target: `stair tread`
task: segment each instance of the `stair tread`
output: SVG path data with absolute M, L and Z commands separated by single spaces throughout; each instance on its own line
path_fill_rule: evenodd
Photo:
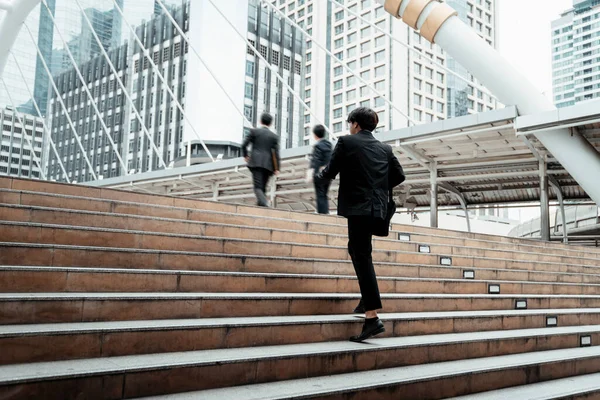
M 111 203 L 127 204 L 136 206 L 140 205 L 140 203 L 108 198 L 79 196 L 47 192 L 39 192 L 27 190 L 0 188 L 0 192 L 16 192 L 34 195 L 40 195 L 52 197 L 67 198 L 74 198 L 82 200 L 90 200 Z M 142 205 L 160 208 L 167 210 L 172 209 L 199 211 L 210 213 L 225 215 L 229 215 L 232 213 L 221 211 L 186 207 L 172 206 L 149 203 L 145 203 Z M 449 238 L 456 239 L 456 236 L 448 235 L 439 235 L 430 233 L 431 228 L 421 227 L 415 228 L 423 228 L 424 232 L 413 232 L 401 229 L 405 225 L 395 224 L 392 228 L 392 232 L 397 233 L 406 233 Z M 319 216 L 320 219 L 329 219 L 329 222 L 301 220 L 297 222 L 303 222 L 321 225 L 336 226 L 345 226 L 345 222 L 340 224 L 332 223 L 336 221 L 344 221 L 342 218 L 331 215 Z M 554 247 L 563 249 L 566 251 L 581 251 L 596 254 L 600 257 L 600 253 L 589 248 L 581 246 L 562 245 L 555 243 Z M 474 240 L 492 243 L 498 243 L 493 239 L 498 236 L 487 234 L 474 233 L 470 235 L 469 240 Z M 537 247 L 544 249 L 544 246 L 539 246 L 539 243 L 532 239 L 526 238 L 512 238 L 517 242 L 514 244 Z M 237 212 L 236 215 L 272 220 L 286 220 L 286 218 L 251 214 L 245 214 Z M 457 233 L 451 230 L 435 229 L 437 233 L 450 232 Z M 295 215 L 301 215 L 306 213 L 289 212 Z M 243 205 L 242 208 L 254 208 L 251 206 Z M 236 208 L 240 205 L 231 204 Z M 408 228 L 413 229 L 413 226 L 407 226 Z M 173 198 L 166 197 L 172 200 Z
M 167 222 L 184 223 L 195 225 L 204 225 L 217 226 L 265 231 L 282 232 L 298 234 L 305 234 L 317 236 L 323 236 L 343 238 L 348 237 L 345 234 L 305 231 L 257 226 L 239 225 L 213 222 L 209 222 L 171 218 L 122 213 L 116 213 L 47 207 L 37 206 L 28 206 L 5 204 L 0 204 L 2 207 L 38 210 L 51 212 L 56 211 L 79 214 L 103 216 L 115 216 L 143 220 L 154 220 Z M 494 251 L 504 251 L 514 253 L 547 255 L 558 257 L 569 257 L 592 260 L 598 260 L 598 257 L 568 255 L 550 254 L 544 252 L 545 248 L 538 246 L 522 244 L 517 244 L 514 246 L 521 246 L 534 247 L 538 250 L 534 252 L 530 251 L 490 247 L 478 247 L 429 242 L 425 240 L 413 241 L 408 241 L 404 242 L 387 238 L 374 238 L 378 241 L 398 243 L 427 245 L 432 246 L 447 246 L 465 249 L 472 249 Z M 155 231 L 140 231 L 142 232 L 172 235 L 174 233 Z M 185 234 L 174 234 L 185 237 L 191 235 Z M 581 252 L 581 250 L 574 249 L 573 252 Z M 75 227 L 79 227 L 82 225 L 69 225 Z M 113 229 L 111 228 L 105 228 L 95 227 L 101 229 Z
M 317 279 L 340 279 L 357 280 L 356 275 L 307 273 L 254 272 L 211 271 L 169 270 L 145 269 L 105 268 L 56 267 L 36 266 L 4 266 L 0 265 L 0 272 L 5 271 L 58 272 L 81 273 L 99 274 L 166 275 L 216 276 L 231 277 L 258 277 L 271 279 L 276 278 Z M 378 275 L 376 279 L 381 280 L 416 282 L 428 282 L 473 283 L 512 284 L 535 285 L 556 285 L 573 286 L 600 287 L 600 283 L 581 283 L 563 282 L 512 280 L 474 279 L 466 279 L 427 277 L 411 277 Z
M 84 376 L 100 373 L 105 374 L 187 366 L 207 365 L 306 356 L 315 356 L 389 349 L 401 347 L 432 346 L 453 343 L 527 338 L 571 334 L 586 334 L 600 331 L 600 325 L 584 326 L 478 332 L 372 339 L 362 344 L 348 341 L 310 343 L 225 349 L 137 355 L 62 361 L 19 364 L 0 366 L 0 384 L 23 382 L 42 379 L 56 379 L 75 376 Z M 600 353 L 600 346 L 592 349 L 590 353 Z
M 285 256 L 275 256 L 216 253 L 204 252 L 197 252 L 177 250 L 138 249 L 134 248 L 108 247 L 54 244 L 38 243 L 8 242 L 0 242 L 0 247 L 39 248 L 64 249 L 71 250 L 100 251 L 104 251 L 124 253 L 157 254 L 182 255 L 192 255 L 212 257 L 266 260 L 281 260 L 293 262 L 298 261 L 319 262 L 351 265 L 351 260 L 328 259 Z M 598 269 L 598 273 L 568 272 L 541 270 L 535 270 L 512 268 L 498 268 L 463 266 L 442 266 L 445 268 L 450 268 L 474 270 L 491 270 L 495 271 L 499 270 L 515 272 L 538 273 L 548 273 L 562 275 L 600 276 L 600 267 L 581 265 L 580 267 L 588 269 Z M 398 265 L 416 267 L 441 267 L 440 265 L 397 262 L 375 261 L 375 266 L 381 265 L 394 266 Z M 561 263 L 554 263 L 534 262 L 538 264 L 564 265 Z
M 513 367 L 524 367 L 544 363 L 594 357 L 600 356 L 600 346 L 593 348 L 566 349 L 463 360 L 401 367 L 318 377 L 249 385 L 153 397 L 146 397 L 145 400 L 156 399 L 189 400 L 196 399 L 211 400 L 234 399 L 238 400 L 291 399 L 308 398 L 321 395 L 349 392 L 359 390 L 384 387 L 396 384 L 431 380 L 437 377 L 450 376 L 495 370 Z
M 337 314 L 333 315 L 249 317 L 156 320 L 111 321 L 99 322 L 57 323 L 41 324 L 7 325 L 0 325 L 0 337 L 45 334 L 104 332 L 163 329 L 167 330 L 178 329 L 191 329 L 217 327 L 262 326 L 277 325 L 295 325 L 316 323 L 323 324 L 343 323 L 361 321 L 364 317 L 353 314 Z M 378 315 L 382 321 L 419 321 L 432 319 L 455 318 L 515 317 L 520 316 L 554 316 L 578 314 L 595 314 L 600 313 L 600 308 L 546 309 L 463 311 L 438 312 L 396 313 L 382 313 Z
M 503 389 L 486 392 L 470 395 L 451 398 L 450 400 L 504 400 L 508 399 L 529 400 L 543 400 L 562 399 L 568 396 L 580 395 L 586 393 L 600 391 L 600 373 L 584 375 L 566 378 Z
M 29 301 L 56 300 L 125 300 L 180 299 L 298 299 L 360 299 L 360 293 L 263 293 L 259 292 L 251 293 L 229 293 L 207 292 L 174 293 L 156 292 L 121 292 L 109 293 L 78 292 L 74 293 L 0 293 L 0 301 Z M 593 299 L 599 299 L 600 295 L 573 295 L 551 294 L 449 294 L 427 293 L 381 293 L 382 299 L 409 299 L 432 298 L 459 298 L 464 299 L 468 298 L 481 299 L 499 298 L 503 299 L 514 298 L 520 299 L 533 298 L 565 298 L 578 299 L 582 298 Z
M 76 226 L 56 224 L 4 221 L 0 221 L 0 225 L 23 226 L 47 229 L 56 229 L 89 232 L 96 232 L 117 233 L 131 235 L 156 236 L 160 237 L 190 239 L 205 240 L 210 240 L 220 242 L 232 242 L 261 245 L 261 244 L 302 247 L 317 249 L 327 249 L 346 250 L 347 246 L 293 242 L 285 242 L 270 240 L 218 237 L 202 235 L 198 235 L 154 232 L 126 229 L 104 228 Z M 380 249 L 374 248 L 373 253 L 389 253 L 413 255 L 444 256 L 477 260 L 488 260 L 507 261 L 515 263 L 532 264 L 548 266 L 565 265 L 590 269 L 597 269 L 600 274 L 600 266 L 557 261 L 522 260 L 516 259 L 465 254 L 449 254 L 442 252 L 420 253 L 417 251 L 411 251 L 396 249 Z M 135 247 L 130 247 L 125 249 L 164 251 L 171 251 L 173 250 L 150 249 Z M 566 258 L 583 259 L 583 257 L 572 257 L 564 256 L 560 258 Z M 223 253 L 217 253 L 215 254 L 231 255 L 223 250 Z M 100 248 L 104 248 L 113 249 L 113 247 L 105 247 L 101 246 Z

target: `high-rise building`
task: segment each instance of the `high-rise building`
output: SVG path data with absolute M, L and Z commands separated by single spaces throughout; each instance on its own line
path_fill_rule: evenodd
M 290 91 L 264 61 L 249 47 L 246 58 L 246 67 L 245 98 L 244 111 L 247 118 L 256 126 L 262 113 L 267 112 L 274 116 L 273 130 L 281 137 L 281 148 L 289 148 L 303 145 L 302 120 L 305 109 Z M 271 65 L 277 67 L 277 72 L 284 82 L 289 85 L 301 98 L 304 93 L 304 84 L 301 74 L 303 66 L 305 40 L 301 32 L 288 22 L 274 14 L 270 9 L 259 7 L 257 0 L 249 0 L 248 37 L 249 41 Z
M 1 136 L 0 157 L 0 175 L 6 175 L 15 177 L 36 178 L 40 178 L 41 174 L 35 159 L 36 156 L 42 167 L 43 133 L 43 124 L 41 119 L 37 117 L 18 112 L 11 108 L 0 109 Z M 25 126 L 21 125 L 23 121 Z
M 380 117 L 379 130 L 395 129 L 407 126 L 408 121 L 402 114 L 407 115 L 419 122 L 426 122 L 490 110 L 496 107 L 495 100 L 477 89 L 477 82 L 462 68 L 453 61 L 437 45 L 432 45 L 406 25 L 395 23 L 383 7 L 372 0 L 354 0 L 342 2 L 348 11 L 334 1 L 298 0 L 271 0 L 273 4 L 304 28 L 314 38 L 306 37 L 306 54 L 305 99 L 320 120 L 329 126 L 335 134 L 343 134 L 345 130 L 345 119 L 349 112 L 359 106 L 367 106 L 375 109 Z M 452 6 L 458 9 L 460 18 L 472 27 L 492 46 L 496 47 L 496 0 L 450 0 Z M 459 74 L 474 84 L 468 84 L 416 55 L 382 32 L 390 33 L 395 39 L 416 47 L 419 51 Z M 309 143 L 311 126 L 319 121 L 306 112 L 304 118 L 305 143 Z M 356 74 L 350 72 L 318 46 L 315 42 L 319 43 L 348 65 Z M 378 29 L 362 21 L 361 17 L 376 25 Z M 370 89 L 364 82 L 373 86 L 382 96 Z M 388 104 L 384 98 L 392 102 L 402 113 Z
M 573 7 L 562 14 L 560 18 L 552 22 L 552 52 L 553 90 L 554 102 L 558 108 L 573 105 L 580 102 L 600 97 L 600 58 L 598 54 L 600 50 L 600 42 L 598 38 L 598 31 L 600 15 L 600 2 L 591 0 L 573 0 Z
M 98 56 L 79 66 L 93 97 L 89 99 L 73 68 L 64 71 L 55 78 L 76 132 L 80 136 L 85 152 L 81 151 L 58 97 L 53 94 L 50 99 L 51 136 L 56 144 L 70 179 L 79 182 L 94 179 L 83 155 L 87 154 L 96 175 L 106 178 L 123 175 L 127 172 L 145 172 L 163 168 L 154 146 L 167 165 L 180 166 L 188 151 L 197 162 L 206 161 L 207 155 L 201 147 L 192 125 L 215 157 L 238 157 L 244 136 L 243 111 L 254 123 L 261 112 L 266 111 L 275 115 L 275 132 L 281 136 L 282 148 L 297 146 L 302 142 L 301 123 L 302 106 L 246 44 L 226 23 L 220 24 L 223 30 L 220 36 L 213 28 L 204 30 L 203 18 L 219 19 L 219 15 L 211 15 L 205 3 L 180 0 L 180 6 L 172 9 L 170 13 L 190 39 L 191 46 L 184 41 L 178 30 L 174 28 L 167 14 L 163 13 L 136 28 L 137 34 L 170 88 L 186 111 L 187 120 L 141 48 L 134 40 L 108 53 L 142 120 L 142 125 L 103 56 Z M 278 72 L 290 86 L 300 89 L 304 41 L 292 27 L 265 11 L 258 17 L 255 2 L 251 0 L 250 17 L 238 18 L 237 26 L 266 59 L 278 66 Z M 96 103 L 126 165 L 126 170 L 122 167 L 91 105 L 92 101 Z M 48 172 L 51 179 L 65 180 L 55 155 L 50 152 L 48 160 Z M 227 53 L 212 39 L 230 34 Z M 192 46 L 200 52 L 206 65 L 217 75 L 218 83 L 207 71 L 205 66 L 191 50 Z M 226 3 L 233 8 L 248 7 L 248 0 L 236 0 L 238 4 Z M 214 43 L 213 50 L 203 45 L 204 41 Z M 227 91 L 231 99 L 226 98 L 219 84 Z

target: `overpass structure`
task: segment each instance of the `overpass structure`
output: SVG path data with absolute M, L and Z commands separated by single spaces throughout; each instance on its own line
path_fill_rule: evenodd
M 558 128 L 579 133 L 600 151 L 600 102 L 589 102 L 566 108 L 533 115 L 519 116 L 516 107 L 507 107 L 499 110 L 381 133 L 379 139 L 391 145 L 405 169 L 408 181 L 395 192 L 399 206 L 409 209 L 419 207 L 432 208 L 434 217 L 436 207 L 453 206 L 465 207 L 477 205 L 532 202 L 542 199 L 555 199 L 559 204 L 571 200 L 588 201 L 589 197 L 573 177 L 534 135 L 543 135 Z M 143 174 L 96 181 L 90 185 L 146 193 L 249 204 L 255 203 L 250 176 L 242 158 L 213 163 L 164 170 Z M 314 211 L 314 190 L 304 179 L 311 147 L 283 150 L 281 175 L 272 182 L 269 195 L 277 208 L 299 211 Z M 330 193 L 332 207 L 336 207 L 337 185 L 334 181 Z

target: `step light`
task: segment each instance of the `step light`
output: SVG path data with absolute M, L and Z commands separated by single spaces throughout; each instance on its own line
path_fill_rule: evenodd
M 475 279 L 475 271 L 473 270 L 464 270 L 463 273 L 463 278 L 466 279 Z
M 440 264 L 444 266 L 451 266 L 452 264 L 452 258 L 450 257 L 440 257 Z
M 488 294 L 499 294 L 501 293 L 501 289 L 500 285 L 496 284 L 489 284 L 488 287 Z
M 430 246 L 426 245 L 419 245 L 418 248 L 418 252 L 421 253 L 427 253 L 427 254 L 431 253 L 431 250 Z
M 592 344 L 592 339 L 590 335 L 586 335 L 584 336 L 580 336 L 580 346 L 583 347 L 590 347 Z
M 517 299 L 515 303 L 515 309 L 519 310 L 520 309 L 527 309 L 527 300 L 525 299 Z
M 556 316 L 547 316 L 546 319 L 546 326 L 549 327 L 557 327 L 558 325 L 558 317 Z
M 407 242 L 411 241 L 411 235 L 406 233 L 398 233 L 398 239 L 399 241 L 403 241 Z

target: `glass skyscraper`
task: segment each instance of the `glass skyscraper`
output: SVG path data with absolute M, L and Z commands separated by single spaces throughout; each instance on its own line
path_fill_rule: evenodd
M 72 68 L 72 64 L 47 8 L 40 4 L 30 15 L 26 22 L 36 40 L 34 44 L 24 27 L 20 33 L 13 50 L 25 77 L 25 80 L 42 112 L 46 112 L 48 93 L 52 91 L 47 73 L 38 55 L 35 46 L 36 42 L 54 77 L 65 69 Z M 116 48 L 130 38 L 129 30 L 114 6 L 116 1 L 123 10 L 128 22 L 133 26 L 138 26 L 145 20 L 149 20 L 159 6 L 155 0 L 78 0 L 90 20 L 104 48 L 108 50 Z M 76 0 L 47 0 L 48 6 L 77 63 L 85 63 L 100 53 L 100 48 L 83 16 Z M 4 73 L 4 77 L 14 102 L 20 111 L 35 114 L 35 108 L 16 64 L 12 57 L 10 57 Z M 0 89 L 0 107 L 12 105 L 3 86 Z M 162 0 L 167 4 L 177 3 L 173 0 Z

